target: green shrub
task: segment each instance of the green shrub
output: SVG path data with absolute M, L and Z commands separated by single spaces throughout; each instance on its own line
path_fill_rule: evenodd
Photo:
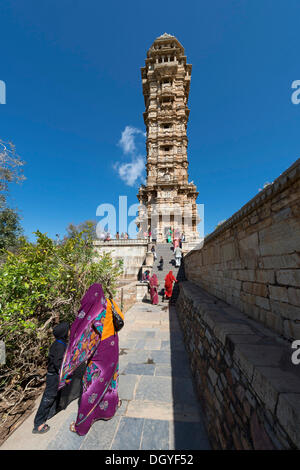
M 36 243 L 30 243 L 24 238 L 19 239 L 18 253 L 6 252 L 4 261 L 0 268 L 0 340 L 4 340 L 6 347 L 6 365 L 1 367 L 0 374 L 0 412 L 6 410 L 2 417 L 13 409 L 39 385 L 44 378 L 49 345 L 53 341 L 52 326 L 59 321 L 73 321 L 80 304 L 80 300 L 91 283 L 98 282 L 102 284 L 106 295 L 113 295 L 117 282 L 122 270 L 122 263 L 113 261 L 110 254 L 97 255 L 93 246 L 91 231 L 87 229 L 60 243 L 54 241 L 39 231 L 35 232 L 37 238 Z

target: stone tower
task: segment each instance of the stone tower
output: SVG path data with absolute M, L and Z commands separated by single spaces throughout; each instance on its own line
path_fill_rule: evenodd
M 195 184 L 188 182 L 188 167 L 187 150 L 188 140 L 186 132 L 189 113 L 188 104 L 192 65 L 188 64 L 184 53 L 184 49 L 175 37 L 165 33 L 156 39 L 148 51 L 145 66 L 141 68 L 143 91 L 145 105 L 144 120 L 147 132 L 146 148 L 147 154 L 146 172 L 147 174 L 146 185 L 142 185 L 137 196 L 141 205 L 137 222 L 140 233 L 151 228 L 152 233 L 159 243 L 166 240 L 166 234 L 169 228 L 185 233 L 186 241 L 191 242 L 199 240 L 197 229 L 198 218 L 196 200 L 198 194 Z

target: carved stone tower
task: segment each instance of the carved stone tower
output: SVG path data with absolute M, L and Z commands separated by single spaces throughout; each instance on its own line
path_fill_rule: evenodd
M 137 196 L 141 205 L 137 222 L 138 227 L 141 233 L 151 227 L 151 231 L 158 242 L 166 241 L 166 233 L 170 227 L 175 231 L 184 232 L 186 241 L 197 241 L 199 237 L 197 226 L 198 221 L 196 199 L 198 195 L 195 184 L 188 182 L 188 166 L 187 151 L 188 139 L 186 134 L 189 111 L 187 104 L 190 86 L 192 64 L 187 64 L 184 48 L 175 37 L 165 33 L 156 39 L 148 51 L 145 66 L 141 68 L 143 90 L 145 105 L 144 120 L 147 132 L 146 146 L 147 150 L 147 159 L 146 168 L 147 176 L 146 185 L 142 185 Z

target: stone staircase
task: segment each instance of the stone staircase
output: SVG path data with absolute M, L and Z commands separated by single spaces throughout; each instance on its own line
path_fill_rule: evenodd
M 180 268 L 175 266 L 175 257 L 173 251 L 173 245 L 168 243 L 158 243 L 155 245 L 156 249 L 157 258 L 154 263 L 152 273 L 157 275 L 158 280 L 159 284 L 159 293 L 163 287 L 164 289 L 164 280 L 166 275 L 172 270 L 174 276 L 179 282 L 185 280 L 185 277 L 183 263 L 183 257 Z M 179 292 L 179 287 L 178 283 L 174 283 L 172 298 L 171 299 L 171 303 L 175 302 L 178 296 Z M 162 255 L 164 262 L 163 266 L 163 270 L 159 270 L 159 262 Z

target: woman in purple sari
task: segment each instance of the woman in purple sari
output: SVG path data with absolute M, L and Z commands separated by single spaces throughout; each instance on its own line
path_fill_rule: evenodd
M 156 274 L 153 274 L 149 281 L 150 293 L 152 304 L 156 304 L 155 305 L 159 303 L 158 292 L 158 280 Z
M 76 318 L 71 327 L 69 344 L 64 357 L 60 372 L 59 391 L 71 381 L 75 370 L 85 362 L 87 366 L 82 381 L 82 391 L 79 402 L 77 420 L 71 424 L 70 430 L 84 436 L 89 430 L 93 422 L 100 419 L 108 420 L 112 418 L 120 404 L 118 396 L 118 369 L 119 349 L 118 336 L 114 328 L 111 301 L 121 317 L 125 319 L 122 313 L 114 301 L 105 298 L 101 284 L 93 284 L 87 291 L 81 301 L 81 306 Z

